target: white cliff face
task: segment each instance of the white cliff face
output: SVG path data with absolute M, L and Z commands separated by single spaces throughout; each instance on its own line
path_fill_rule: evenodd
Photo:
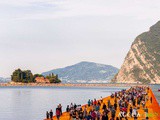
M 159 37 L 153 38 L 155 37 L 152 30 L 152 32 L 148 31 L 150 32 L 146 32 L 142 37 L 141 35 L 137 37 L 135 41 L 132 45 L 128 53 L 120 70 L 113 80 L 114 81 L 120 83 L 138 83 L 136 82 L 143 83 L 160 83 L 160 61 L 158 56 L 160 55 L 160 37 Z M 157 26 L 156 29 L 157 31 Z M 147 40 L 144 39 L 146 38 Z M 147 44 L 150 43 L 152 44 Z M 158 30 L 160 30 L 159 28 Z M 160 34 L 158 35 L 160 36 Z M 154 30 L 154 27 L 153 28 Z M 154 44 L 155 43 L 157 44 Z

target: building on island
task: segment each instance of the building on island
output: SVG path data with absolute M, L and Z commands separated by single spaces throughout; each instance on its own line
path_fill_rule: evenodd
M 35 79 L 36 83 L 50 83 L 49 79 L 42 77 L 36 77 Z

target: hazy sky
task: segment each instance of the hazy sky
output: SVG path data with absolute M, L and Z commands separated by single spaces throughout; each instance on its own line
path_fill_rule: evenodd
M 90 61 L 100 63 L 109 64 L 119 68 L 123 62 L 124 58 L 136 36 L 144 31 L 148 31 L 150 26 L 156 23 L 160 18 L 160 0 L 0 0 L 0 76 L 5 77 L 9 77 L 14 69 L 20 68 L 25 69 L 30 69 L 34 73 L 41 73 L 52 69 L 74 64 L 83 61 Z

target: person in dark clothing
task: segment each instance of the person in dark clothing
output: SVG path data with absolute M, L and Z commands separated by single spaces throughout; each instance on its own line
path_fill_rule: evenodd
M 135 108 L 136 104 L 135 106 L 136 102 L 135 99 L 134 101 L 133 99 L 133 105 Z
M 104 102 L 103 106 L 103 110 L 106 110 L 106 104 Z
M 79 113 L 79 120 L 83 120 L 83 112 L 81 110 Z
M 105 115 L 102 115 L 102 120 L 106 120 Z
M 76 119 L 76 112 L 74 111 L 72 115 L 72 118 L 75 119 Z
M 114 107 L 116 111 L 117 109 L 117 103 L 114 103 Z
M 108 113 L 107 115 L 104 111 L 102 115 L 102 120 L 108 120 Z
M 108 114 L 106 114 L 105 120 L 109 120 Z
M 138 110 L 140 108 L 140 104 L 141 102 L 139 98 L 137 101 L 138 108 L 137 106 Z
M 46 115 L 46 119 L 49 119 L 49 112 L 47 110 Z
M 53 120 L 53 113 L 51 108 L 49 115 L 50 115 L 50 119 Z
M 130 114 L 130 117 L 132 117 L 132 108 L 131 106 L 129 110 Z
M 152 104 L 152 98 L 151 96 L 150 101 Z
M 116 112 L 114 108 L 112 108 L 111 112 L 111 116 L 113 119 L 114 120 Z
M 111 106 L 110 100 L 108 100 L 108 108 L 110 108 L 110 104 Z
M 86 120 L 91 120 L 92 118 L 90 114 L 88 114 L 86 118 L 88 119 Z
M 88 106 L 92 105 L 91 104 L 90 98 L 88 101 Z
M 78 108 L 77 107 L 76 103 L 75 105 L 74 103 L 74 109 Z
M 66 112 L 69 112 L 70 111 L 69 106 L 70 105 L 67 105 Z

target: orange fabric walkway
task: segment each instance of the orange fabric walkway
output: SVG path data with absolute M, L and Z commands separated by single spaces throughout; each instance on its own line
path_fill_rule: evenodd
M 160 120 L 160 107 L 151 89 L 149 89 L 149 98 L 152 97 L 152 104 L 149 99 L 146 103 L 147 108 L 148 106 L 148 112 L 149 110 L 148 114 L 149 120 Z M 145 120 L 145 114 L 142 106 L 141 104 L 140 109 L 138 109 L 138 113 L 141 115 L 138 118 L 138 120 Z M 70 118 L 69 113 L 65 112 L 64 112 L 60 118 L 60 120 L 73 120 L 71 119 Z M 105 103 L 107 106 L 107 101 L 110 100 L 110 101 L 113 106 L 114 102 L 114 98 L 112 98 L 109 96 L 110 97 L 103 98 L 103 103 Z M 93 108 L 89 107 L 87 105 L 83 105 L 82 108 L 83 110 L 84 108 L 84 106 L 87 106 L 87 110 L 88 111 Z M 116 108 L 118 108 L 116 112 L 116 117 L 114 118 L 118 117 L 120 110 L 119 112 L 119 107 Z M 100 112 L 102 113 L 102 108 L 103 104 L 102 104 L 100 108 Z M 134 118 L 128 117 L 128 120 L 134 120 Z M 55 117 L 54 115 L 53 120 L 57 120 L 56 115 Z M 111 118 L 111 113 L 109 113 L 109 118 Z M 49 119 L 43 119 L 46 120 L 51 120 Z

